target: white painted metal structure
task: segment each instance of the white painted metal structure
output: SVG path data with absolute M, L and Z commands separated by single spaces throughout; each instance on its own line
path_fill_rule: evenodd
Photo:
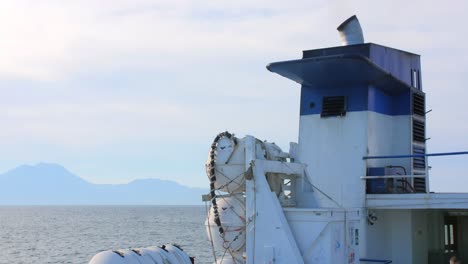
M 424 94 L 421 89 L 419 56 L 409 53 L 373 44 L 359 44 L 364 39 L 357 18 L 352 17 L 339 28 L 346 44 L 351 46 L 308 51 L 304 51 L 304 59 L 270 64 L 267 68 L 302 85 L 299 143 L 291 143 L 289 154 L 278 150 L 273 155 L 269 147 L 273 145 L 250 136 L 239 139 L 227 132 L 217 135 L 207 162 L 207 170 L 213 189 L 204 199 L 213 203 L 207 221 L 207 233 L 214 246 L 216 263 L 416 263 L 447 263 L 450 256 L 456 254 L 468 260 L 468 202 L 468 193 L 430 193 L 424 128 L 425 118 Z M 345 102 L 341 112 L 332 114 L 341 99 Z M 332 100 L 330 113 L 325 110 L 329 96 Z M 225 188 L 226 184 L 235 184 L 233 188 Z M 236 196 L 236 204 L 229 202 Z M 390 157 L 369 158 L 378 155 Z
M 349 45 L 360 44 L 364 43 L 364 39 L 362 29 L 358 20 L 356 16 L 352 16 L 341 24 L 337 29 L 339 31 L 342 41 L 342 45 Z
M 218 262 L 225 263 L 359 263 L 359 232 L 362 215 L 362 208 L 344 207 L 312 184 L 312 179 L 305 164 L 290 161 L 297 158 L 280 151 L 273 153 L 272 149 L 279 149 L 274 144 L 260 141 L 252 136 L 247 136 L 242 139 L 237 139 L 237 145 L 230 139 L 231 145 L 221 144 L 217 146 L 216 152 L 227 158 L 222 159 L 224 164 L 216 165 L 216 179 L 226 183 L 236 179 L 240 174 L 245 180 L 245 193 L 226 193 L 216 192 L 218 212 L 224 232 L 220 233 L 214 220 L 215 216 L 212 208 L 207 221 L 207 232 L 218 253 Z M 222 169 L 232 165 L 234 167 L 244 165 L 244 173 L 227 175 L 222 173 Z M 328 207 L 315 206 L 321 202 L 332 205 Z M 245 194 L 245 205 L 242 198 Z M 212 162 L 210 157 L 207 163 Z

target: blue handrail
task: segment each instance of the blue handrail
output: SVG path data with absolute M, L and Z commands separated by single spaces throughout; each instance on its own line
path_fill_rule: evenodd
M 385 260 L 371 259 L 361 258 L 360 261 L 363 262 L 368 262 L 381 263 L 388 264 L 392 263 L 392 260 Z
M 398 155 L 378 156 L 364 156 L 363 158 L 364 160 L 371 159 L 386 159 L 405 158 L 422 157 L 441 156 L 461 155 L 467 155 L 468 153 L 468 151 L 463 151 L 461 152 L 455 152 L 437 153 L 423 154 L 403 155 Z

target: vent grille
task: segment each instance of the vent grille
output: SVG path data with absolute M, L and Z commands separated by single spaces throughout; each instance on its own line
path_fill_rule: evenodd
M 425 171 L 426 165 L 425 157 L 413 157 L 413 168 L 418 169 L 424 169 Z M 425 154 L 425 149 L 424 147 L 414 146 L 413 149 L 413 154 Z
M 413 141 L 417 141 L 423 143 L 425 142 L 425 126 L 424 122 L 416 121 L 418 120 L 413 120 Z
M 346 100 L 345 96 L 329 96 L 327 97 L 323 97 L 323 101 L 322 108 L 321 117 L 342 116 L 346 115 Z
M 414 172 L 415 175 L 424 175 L 425 173 L 426 165 L 426 161 L 425 157 L 413 157 L 413 169 L 421 172 Z M 423 193 L 426 192 L 426 179 L 424 178 L 413 178 L 413 184 L 415 192 L 419 193 Z M 417 146 L 413 146 L 413 154 L 425 154 L 425 147 Z
M 413 114 L 418 114 L 416 115 L 424 116 L 425 114 L 425 100 L 424 96 L 416 93 L 414 93 L 413 96 Z
M 413 116 L 412 118 L 413 150 L 413 154 L 425 154 L 425 111 L 425 94 L 416 92 L 412 94 L 412 112 Z M 426 170 L 427 165 L 425 156 L 421 157 L 412 157 L 412 170 L 414 175 L 419 175 L 423 176 L 427 173 Z M 426 178 L 413 178 L 413 187 L 415 192 L 420 193 L 425 193 L 427 185 Z M 420 85 L 419 80 L 416 80 L 417 86 L 416 88 L 420 88 L 419 85 Z M 414 78 L 419 78 L 418 73 Z
M 413 183 L 415 192 L 420 193 L 425 193 L 426 191 L 426 182 L 425 178 L 414 178 L 414 179 Z

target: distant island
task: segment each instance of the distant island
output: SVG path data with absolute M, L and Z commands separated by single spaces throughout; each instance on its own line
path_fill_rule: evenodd
M 207 193 L 209 189 L 187 187 L 172 181 L 156 179 L 143 179 L 135 180 L 127 184 L 96 184 L 90 183 L 70 172 L 62 166 L 57 164 L 45 163 L 40 163 L 36 165 L 23 165 L 9 171 L 0 175 L 0 205 L 199 205 L 203 204 L 201 200 L 201 195 Z

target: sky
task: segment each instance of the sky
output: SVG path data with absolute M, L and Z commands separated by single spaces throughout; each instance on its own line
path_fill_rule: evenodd
M 20 165 L 47 162 L 58 163 L 92 183 L 125 183 L 138 178 L 156 178 L 172 180 L 190 186 L 205 187 L 209 184 L 203 168 L 209 147 L 216 133 L 227 130 L 241 137 L 247 134 L 278 143 L 286 152 L 290 141 L 297 141 L 299 114 L 299 85 L 267 71 L 265 67 L 270 62 L 301 58 L 302 50 L 341 45 L 336 26 L 355 13 L 361 22 L 366 41 L 393 47 L 422 55 L 422 84 L 427 96 L 427 109 L 433 110 L 427 117 L 428 152 L 468 151 L 468 111 L 464 110 L 468 96 L 468 40 L 465 16 L 468 3 L 463 1 L 296 1 L 238 0 L 234 1 L 196 0 L 160 1 L 138 0 L 66 1 L 56 0 L 30 1 L 0 1 L 0 173 Z M 431 158 L 431 191 L 468 191 L 468 156 Z

